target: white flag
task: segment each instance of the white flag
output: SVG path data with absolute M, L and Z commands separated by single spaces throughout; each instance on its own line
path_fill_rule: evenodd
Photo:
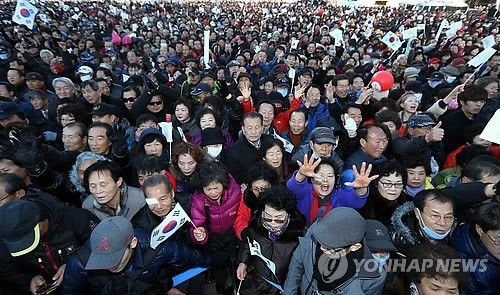
M 247 237 L 250 253 L 252 255 L 254 255 L 260 257 L 266 265 L 272 272 L 275 276 L 276 274 L 276 267 L 275 263 L 264 256 L 261 252 L 261 245 L 256 241 L 250 242 L 250 241 Z
M 496 51 L 494 48 L 485 48 L 481 53 L 477 54 L 474 58 L 470 60 L 467 64 L 473 67 L 478 67 L 485 63 L 486 62 L 494 55 L 495 55 Z
M 462 21 L 457 21 L 459 22 L 455 22 L 451 24 L 450 24 L 449 28 L 446 32 L 447 39 L 449 39 L 455 36 L 457 32 L 457 31 L 461 29 L 463 25 Z
M 12 21 L 16 23 L 22 25 L 26 25 L 31 31 L 33 28 L 34 22 L 36 14 L 40 11 L 36 8 L 36 7 L 27 1 L 23 0 L 18 0 L 17 3 L 16 8 L 12 17 Z
M 152 249 L 156 249 L 158 245 L 159 245 L 177 231 L 183 224 L 187 222 L 191 222 L 190 218 L 178 202 L 173 209 L 163 220 L 151 233 L 150 246 Z M 157 201 L 154 199 L 146 199 L 147 203 Z
M 411 28 L 407 29 L 402 32 L 403 38 L 403 40 L 417 38 L 418 32 L 418 28 L 416 27 Z
M 291 44 L 291 49 L 297 49 L 297 48 L 299 44 L 300 40 L 296 39 L 292 39 Z
M 437 40 L 439 40 L 439 38 L 443 30 L 444 29 L 449 28 L 449 21 L 448 23 L 447 19 L 443 19 L 443 20 L 440 25 L 436 35 L 435 38 Z
M 390 31 L 386 33 L 386 35 L 380 40 L 394 51 L 398 50 L 401 47 L 402 43 L 398 36 L 394 33 Z
M 490 48 L 494 46 L 496 44 L 495 39 L 493 35 L 491 35 L 486 37 L 481 40 L 482 43 L 484 48 Z
M 493 116 L 489 121 L 480 136 L 480 138 L 484 139 L 497 144 L 500 144 L 500 130 L 498 127 L 500 123 L 500 110 L 497 110 Z

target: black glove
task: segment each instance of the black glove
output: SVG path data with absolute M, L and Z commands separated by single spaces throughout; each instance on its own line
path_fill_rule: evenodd
M 122 132 L 114 128 L 112 138 L 111 136 L 110 140 L 112 144 L 112 151 L 113 155 L 119 158 L 123 158 L 127 155 L 128 151 L 127 139 L 128 135 L 126 135 L 122 134 Z
M 14 136 L 11 140 L 13 141 L 15 148 L 14 157 L 15 161 L 28 171 L 31 176 L 37 177 L 41 175 L 46 169 L 47 165 L 41 152 L 41 142 L 33 135 L 27 134 L 20 132 L 16 132 L 16 129 L 13 129 L 12 133 Z

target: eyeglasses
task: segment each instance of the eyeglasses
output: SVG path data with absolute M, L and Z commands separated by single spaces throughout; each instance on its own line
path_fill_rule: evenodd
M 270 223 L 274 221 L 275 223 L 280 224 L 284 224 L 287 220 L 288 217 L 286 217 L 283 219 L 276 219 L 265 217 L 265 212 L 263 212 L 262 215 L 262 220 L 268 223 Z
M 135 101 L 137 97 L 131 97 L 125 98 L 125 96 L 122 100 L 125 102 L 133 102 Z
M 500 240 L 493 239 L 487 232 L 484 232 L 487 237 L 492 241 L 494 245 L 499 246 L 500 244 Z
M 403 188 L 404 184 L 402 183 L 387 183 L 380 181 L 379 180 L 380 185 L 381 183 L 384 188 L 389 188 L 393 187 L 398 188 L 398 189 Z
M 437 222 L 441 220 L 443 218 L 446 224 L 447 223 L 451 223 L 455 221 L 455 217 L 452 215 L 448 215 L 443 217 L 443 216 L 436 214 L 432 214 L 430 215 L 426 213 L 426 212 L 422 210 L 421 212 L 422 212 L 430 218 L 433 222 Z
M 163 103 L 163 101 L 154 101 L 156 102 L 151 101 L 147 104 L 150 106 L 158 105 L 162 105 Z
M 254 187 L 252 186 L 251 188 L 252 192 L 256 193 L 260 193 L 269 188 L 270 188 L 270 185 L 266 186 L 258 187 Z

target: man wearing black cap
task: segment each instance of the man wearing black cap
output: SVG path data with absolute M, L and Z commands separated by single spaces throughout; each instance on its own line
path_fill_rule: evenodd
M 224 162 L 225 156 L 225 152 L 224 148 L 225 140 L 221 131 L 218 127 L 213 128 L 206 128 L 201 131 L 201 141 L 200 146 L 213 160 L 218 161 Z
M 369 249 L 364 238 L 366 234 L 367 226 L 366 222 L 355 209 L 344 207 L 333 208 L 325 218 L 313 223 L 304 237 L 299 239 L 299 245 L 293 254 L 284 288 L 284 294 L 298 294 L 300 289 L 300 294 L 364 294 L 369 291 L 369 294 L 378 294 L 382 292 L 385 278 L 375 269 L 361 266 L 358 272 L 357 265 L 362 259 L 373 260 L 372 254 Z
M 430 106 L 435 99 L 438 95 L 439 91 L 441 90 L 443 86 L 441 86 L 445 83 L 443 74 L 438 71 L 436 71 L 431 73 L 427 81 L 423 86 L 423 96 L 427 98 L 431 98 L 431 100 L 429 101 L 423 101 L 423 106 L 426 107 Z
M 340 174 L 343 170 L 344 162 L 335 151 L 338 143 L 333 131 L 329 128 L 325 127 L 316 127 L 310 134 L 308 143 L 303 145 L 293 154 L 292 158 L 292 162 L 295 163 L 298 161 L 302 162 L 306 154 L 310 159 L 311 155 L 314 159 L 326 159 L 335 164 L 335 171 L 338 171 Z
M 62 287 L 62 294 L 97 294 L 105 290 L 110 294 L 162 294 L 179 295 L 183 293 L 172 287 L 173 283 L 167 272 L 168 267 L 174 265 L 178 268 L 182 268 L 198 266 L 207 267 L 215 261 L 205 254 L 189 247 L 172 239 L 167 239 L 154 250 L 150 248 L 150 232 L 141 230 L 134 230 L 130 221 L 120 216 L 115 216 L 102 221 L 91 234 L 89 245 L 83 247 L 69 259 L 65 277 Z
M 8 124 L 18 122 L 16 123 L 26 122 L 24 113 L 21 110 L 16 103 L 12 102 L 0 102 L 0 125 L 4 127 Z
M 409 156 L 417 154 L 421 154 L 429 165 L 434 168 L 433 172 L 437 173 L 438 167 L 444 163 L 445 156 L 442 141 L 444 134 L 444 130 L 441 128 L 442 122 L 436 123 L 432 115 L 427 113 L 416 113 L 410 117 L 407 123 L 407 134 L 403 137 L 398 137 L 393 140 L 393 151 L 397 157 L 401 160 Z
M 196 102 L 203 104 L 204 100 L 209 96 L 211 95 L 212 91 L 212 87 L 208 84 L 203 82 L 199 82 L 196 86 L 190 93 L 192 97 L 196 100 Z
M 46 207 L 41 207 L 33 202 L 24 200 L 16 200 L 8 203 L 0 208 L 0 268 L 0 280 L 14 285 L 18 288 L 35 294 L 43 286 L 55 282 L 55 288 L 60 285 L 63 280 L 67 257 L 90 237 L 90 233 L 99 221 L 89 212 L 79 208 L 67 208 L 63 210 L 53 211 Z
M 30 72 L 25 75 L 26 84 L 29 91 L 26 93 L 22 99 L 27 102 L 29 101 L 29 96 L 30 98 L 29 92 L 34 90 L 38 90 L 42 91 L 46 93 L 49 100 L 49 102 L 54 103 L 57 101 L 57 95 L 53 92 L 48 90 L 46 86 L 42 75 L 36 72 Z

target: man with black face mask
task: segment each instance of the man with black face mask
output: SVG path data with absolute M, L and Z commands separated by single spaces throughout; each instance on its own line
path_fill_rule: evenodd
M 304 238 L 299 240 L 299 244 L 293 255 L 284 287 L 284 294 L 298 294 L 300 288 L 301 294 L 365 294 L 369 289 L 369 294 L 381 294 L 385 279 L 379 272 L 377 268 L 360 267 L 359 272 L 357 268 L 358 262 L 364 259 L 373 261 L 373 257 L 364 240 L 367 227 L 366 222 L 353 208 L 339 207 L 334 209 L 323 219 L 312 224 Z

